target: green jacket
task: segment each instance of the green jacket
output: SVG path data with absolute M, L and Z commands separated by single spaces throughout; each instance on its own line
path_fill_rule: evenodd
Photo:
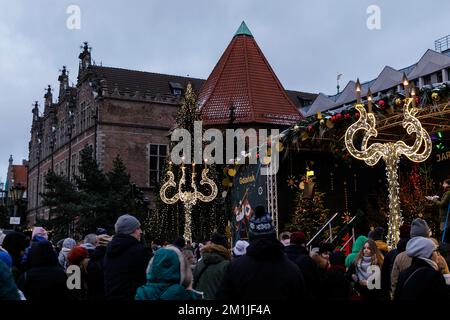
M 179 250 L 174 248 L 161 248 L 156 251 L 154 256 L 149 265 L 147 276 L 147 283 L 137 289 L 135 300 L 195 300 L 196 298 L 195 294 L 191 291 L 186 289 L 182 284 L 187 276 L 186 271 L 189 267 L 185 268 L 187 263 Z
M 221 245 L 211 244 L 212 245 L 205 246 L 202 251 L 202 257 L 197 264 L 194 270 L 194 289 L 195 289 L 204 293 L 204 298 L 208 300 L 214 300 L 216 297 L 216 293 L 222 281 L 224 275 L 229 264 L 231 256 L 229 251 Z
M 347 256 L 345 262 L 345 267 L 348 269 L 354 260 L 366 241 L 368 240 L 368 238 L 364 236 L 359 236 L 353 245 L 352 249 L 352 253 Z
M 450 201 L 450 190 L 444 193 L 441 200 L 439 201 L 440 200 L 435 201 L 436 206 L 439 208 L 439 218 L 441 222 L 445 222 L 445 220 L 448 208 Z

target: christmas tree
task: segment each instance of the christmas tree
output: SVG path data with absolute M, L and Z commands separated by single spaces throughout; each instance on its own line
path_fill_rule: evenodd
M 329 219 L 330 209 L 325 208 L 324 201 L 325 194 L 317 191 L 307 196 L 304 191 L 300 190 L 297 194 L 294 203 L 294 211 L 291 219 L 291 223 L 287 225 L 288 230 L 294 231 L 299 230 L 305 232 L 308 239 L 311 239 Z M 325 232 L 323 237 L 327 238 Z
M 152 213 L 150 225 L 148 232 L 155 238 L 171 241 L 182 235 L 185 222 L 184 205 L 180 200 L 174 204 L 165 204 L 158 195 L 162 184 L 167 180 L 167 171 L 173 172 L 177 186 L 176 188 L 170 188 L 172 193 L 166 196 L 171 197 L 178 191 L 178 184 L 182 175 L 182 165 L 178 165 L 172 164 L 167 158 L 162 172 L 165 172 L 161 177 L 160 186 L 157 191 L 157 211 Z M 192 208 L 191 218 L 191 222 L 192 237 L 193 241 L 202 241 L 208 239 L 215 230 L 224 234 L 226 225 L 226 220 L 221 197 L 216 197 L 216 199 L 210 202 L 205 202 L 197 201 L 196 205 Z M 182 100 L 182 104 L 176 118 L 177 128 L 187 130 L 194 138 L 194 121 L 201 121 L 201 115 L 197 107 L 196 97 L 191 85 L 189 83 L 186 88 L 185 94 Z M 205 195 L 211 194 L 211 187 L 199 184 L 202 170 L 206 165 L 200 164 L 194 165 L 185 165 L 186 191 L 190 190 L 192 170 L 195 170 L 197 190 Z M 221 193 L 219 181 L 219 173 L 215 164 L 207 165 L 209 170 L 208 175 L 216 184 L 219 188 L 219 194 Z M 194 152 L 194 142 L 191 138 L 191 155 L 183 155 L 190 158 L 190 163 L 194 163 L 193 150 Z M 172 144 L 171 151 L 175 144 Z
M 143 196 L 143 192 L 134 184 L 130 182 L 130 177 L 122 160 L 117 156 L 113 164 L 113 169 L 109 172 L 105 173 L 101 170 L 92 155 L 93 151 L 92 146 L 87 146 L 80 153 L 79 175 L 70 180 L 65 176 L 61 176 L 51 171 L 45 177 L 45 192 L 41 194 L 43 198 L 43 205 L 50 207 L 49 220 L 41 219 L 36 223 L 52 231 L 55 239 L 60 239 L 68 236 L 80 238 L 89 233 L 95 232 L 98 227 L 106 228 L 112 235 L 114 231 L 114 224 L 119 216 L 125 213 L 134 214 L 140 221 L 144 221 L 147 215 L 147 205 Z

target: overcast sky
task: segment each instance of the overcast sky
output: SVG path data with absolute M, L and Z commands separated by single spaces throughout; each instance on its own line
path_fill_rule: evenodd
M 66 1 L 62 0 L 12 1 L 0 0 L 0 181 L 5 181 L 9 155 L 12 154 L 16 164 L 27 158 L 30 134 L 32 101 L 38 100 L 43 106 L 44 89 L 49 83 L 56 89 L 53 96 L 57 95 L 59 69 L 67 64 L 71 83 L 76 81 L 80 43 L 89 41 L 95 63 L 116 67 L 202 78 L 207 78 L 242 21 L 245 21 L 275 72 L 286 89 L 332 94 L 336 93 L 336 74 L 342 72 L 341 89 L 349 81 L 358 77 L 363 81 L 375 78 L 386 64 L 399 69 L 416 62 L 428 48 L 434 49 L 434 40 L 450 34 L 450 0 L 418 1 L 378 1 L 374 0 L 322 1 L 205 0 L 139 1 Z M 81 29 L 67 29 L 66 22 L 70 15 L 65 12 L 69 5 L 78 5 L 81 11 Z M 366 11 L 371 4 L 380 7 L 381 30 L 369 30 L 366 23 L 370 15 Z

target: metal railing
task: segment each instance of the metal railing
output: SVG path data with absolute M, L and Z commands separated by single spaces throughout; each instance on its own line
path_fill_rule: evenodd
M 327 225 L 329 229 L 329 236 L 326 241 L 327 242 L 331 243 L 335 241 L 339 233 L 337 233 L 337 235 L 333 237 L 332 228 L 332 223 L 334 219 L 338 216 L 338 213 L 335 213 L 328 221 L 312 238 L 306 245 L 311 253 L 312 245 L 313 241 L 326 229 Z M 352 236 L 346 241 L 342 247 L 343 250 L 347 245 L 349 245 L 352 239 L 354 243 L 355 237 L 355 233 L 353 225 L 352 228 Z M 353 224 L 353 223 L 357 217 L 357 215 L 355 215 L 347 224 L 347 226 Z
M 311 252 L 311 245 L 313 242 L 322 232 L 328 225 L 329 229 L 330 235 L 327 241 L 331 242 L 332 241 L 328 241 L 332 239 L 332 226 L 331 224 L 334 219 L 338 216 L 338 213 L 335 213 L 321 229 L 316 233 L 314 237 L 313 236 L 309 242 L 308 242 L 306 246 L 309 247 L 309 248 Z
M 446 36 L 441 38 L 435 41 L 435 51 L 440 52 L 442 52 L 448 49 L 450 49 L 450 35 L 448 35 Z

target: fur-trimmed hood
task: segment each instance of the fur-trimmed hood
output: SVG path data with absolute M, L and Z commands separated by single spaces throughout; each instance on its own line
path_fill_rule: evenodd
M 224 260 L 230 260 L 231 258 L 231 252 L 221 245 L 213 244 L 211 244 L 204 247 L 201 254 L 204 262 L 206 264 L 216 264 Z
M 187 287 L 192 281 L 192 274 L 189 265 L 179 249 L 174 246 L 167 246 L 156 251 L 154 256 L 150 261 L 147 270 L 147 283 L 154 283 L 179 284 Z

